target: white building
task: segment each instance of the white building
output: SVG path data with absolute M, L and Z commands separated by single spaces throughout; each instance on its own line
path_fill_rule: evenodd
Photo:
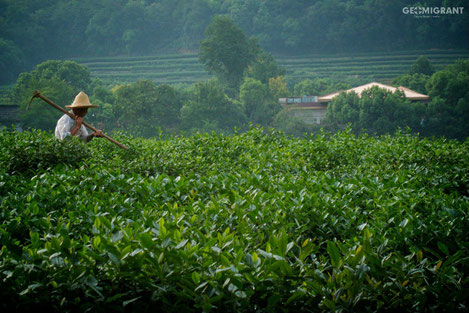
M 298 118 L 308 124 L 318 124 L 325 118 L 325 114 L 327 110 L 327 104 L 340 94 L 343 91 L 339 91 L 323 96 L 305 96 L 299 97 L 279 98 L 279 101 L 283 108 L 289 112 L 291 116 Z M 406 98 L 413 101 L 428 101 L 431 97 L 411 90 L 402 86 L 394 87 L 375 82 L 367 84 L 346 90 L 345 91 L 346 93 L 354 91 L 360 98 L 363 91 L 369 89 L 374 86 L 387 90 L 394 93 L 397 89 L 403 92 Z

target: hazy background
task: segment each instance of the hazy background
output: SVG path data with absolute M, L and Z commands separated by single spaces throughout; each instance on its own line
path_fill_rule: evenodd
M 221 14 L 229 16 L 248 36 L 255 36 L 263 48 L 272 53 L 292 55 L 315 53 L 343 53 L 381 51 L 394 52 L 399 50 L 469 48 L 469 23 L 467 7 L 463 15 L 441 15 L 437 18 L 416 18 L 402 13 L 404 8 L 412 4 L 405 0 L 388 1 L 384 0 L 364 1 L 319 0 L 315 1 L 295 0 L 230 0 L 226 1 L 206 0 L 144 0 L 140 1 L 116 0 L 83 0 L 79 1 L 61 0 L 1 0 L 0 5 L 0 48 L 2 61 L 0 66 L 2 82 L 13 82 L 20 71 L 29 70 L 36 64 L 48 59 L 64 59 L 76 57 L 131 55 L 136 56 L 180 52 L 197 51 L 205 29 L 215 15 Z M 427 7 L 459 7 L 467 5 L 467 1 L 424 1 Z
M 385 133 L 408 126 L 424 135 L 443 135 L 455 138 L 466 138 L 465 124 L 469 114 L 468 75 L 469 24 L 467 1 L 431 1 L 411 3 L 407 1 L 279 0 L 266 1 L 254 0 L 187 0 L 175 1 L 81 0 L 0 0 L 0 105 L 25 106 L 34 89 L 38 89 L 61 105 L 69 104 L 80 90 L 85 90 L 100 107 L 88 118 L 109 130 L 122 129 L 137 135 L 153 136 L 160 131 L 172 133 L 203 131 L 232 131 L 233 127 L 247 128 L 249 123 L 278 128 L 293 134 L 315 131 L 322 127 L 335 131 L 350 122 L 357 131 L 366 129 L 375 133 Z M 372 81 L 403 86 L 431 96 L 433 100 L 422 107 L 401 103 L 389 108 L 404 107 L 412 112 L 377 112 L 370 119 L 385 121 L 377 126 L 359 121 L 360 111 L 348 112 L 354 105 L 346 101 L 336 110 L 341 116 L 330 113 L 322 125 L 308 125 L 288 114 L 278 103 L 278 97 L 309 95 L 321 95 L 367 83 Z M 21 109 L 21 123 L 26 127 L 54 129 L 57 112 L 39 113 L 33 110 L 25 115 Z M 463 7 L 462 14 L 406 14 L 405 7 Z M 401 116 L 412 116 L 412 122 Z

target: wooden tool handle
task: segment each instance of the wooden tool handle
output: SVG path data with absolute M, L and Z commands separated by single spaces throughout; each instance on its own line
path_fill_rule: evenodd
M 36 89 L 33 94 L 33 98 L 37 98 L 36 97 L 40 98 L 55 108 L 68 115 L 69 116 L 73 119 L 75 119 L 75 115 L 66 110 L 53 102 L 44 96 L 38 91 Z M 107 134 L 103 134 L 103 137 L 117 145 L 122 148 L 128 151 L 128 147 L 106 135 Z M 98 129 L 94 127 L 86 122 L 83 121 L 83 124 L 88 128 L 94 131 L 95 133 Z

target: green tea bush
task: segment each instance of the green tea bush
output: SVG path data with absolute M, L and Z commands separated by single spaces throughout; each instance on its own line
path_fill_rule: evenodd
M 68 140 L 63 142 L 58 140 L 48 132 L 38 130 L 34 130 L 30 132 L 24 132 L 8 131 L 4 129 L 0 131 L 0 166 L 8 173 L 12 174 L 29 172 L 32 173 L 39 169 L 47 169 L 59 164 L 64 164 L 74 166 L 78 164 L 90 156 L 87 149 L 79 139 L 72 137 Z
M 180 137 L 145 139 L 116 134 L 116 138 L 130 147 L 125 151 L 104 140 L 94 140 L 85 146 L 89 156 L 74 164 L 32 168 L 29 172 L 0 170 L 0 306 L 3 311 L 31 311 L 40 308 L 60 312 L 90 311 L 239 312 L 394 312 L 465 312 L 468 306 L 469 268 L 467 229 L 469 209 L 469 142 L 424 139 L 402 132 L 382 137 L 354 136 L 350 130 L 333 135 L 323 133 L 303 138 L 289 138 L 278 131 L 252 130 L 228 136 L 214 133 Z M 12 136 L 26 146 L 28 141 L 47 140 L 48 133 L 33 132 L 21 134 L 2 134 L 3 142 Z M 12 154 L 13 145 L 2 145 L 2 155 Z

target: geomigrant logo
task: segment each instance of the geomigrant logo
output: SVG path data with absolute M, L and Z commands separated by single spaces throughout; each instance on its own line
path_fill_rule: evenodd
M 412 15 L 415 17 L 438 17 L 442 15 L 459 15 L 463 14 L 464 7 L 430 7 L 415 6 L 411 7 L 403 7 L 402 12 L 407 15 Z

